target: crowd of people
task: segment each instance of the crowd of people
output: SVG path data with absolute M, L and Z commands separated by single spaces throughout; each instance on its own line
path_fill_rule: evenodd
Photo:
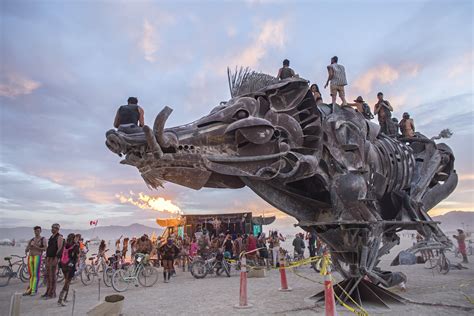
M 147 255 L 155 265 L 162 264 L 164 283 L 170 282 L 171 276 L 176 275 L 175 266 L 182 267 L 184 272 L 195 256 L 206 258 L 212 254 L 221 253 L 224 258 L 238 260 L 243 253 L 257 265 L 279 267 L 280 259 L 288 253 L 280 247 L 285 238 L 279 231 L 270 231 L 268 237 L 263 233 L 233 234 L 229 232 L 212 235 L 205 229 L 198 229 L 191 237 L 186 234 L 178 235 L 176 231 L 172 234 L 165 237 L 151 238 L 145 234 L 138 238 L 134 237 L 130 239 L 122 236 L 115 241 L 115 255 L 107 258 L 107 244 L 105 240 L 100 241 L 96 257 L 95 263 L 102 259 L 107 265 L 111 259 L 127 262 L 133 261 L 137 254 Z M 45 271 L 46 291 L 41 297 L 45 299 L 56 299 L 57 269 L 61 269 L 64 276 L 65 281 L 58 297 L 58 305 L 65 307 L 71 281 L 85 265 L 90 246 L 79 234 L 69 233 L 65 239 L 60 233 L 60 225 L 56 223 L 51 226 L 51 236 L 47 239 L 41 235 L 42 229 L 38 226 L 34 227 L 34 236 L 28 243 L 25 250 L 30 278 L 27 289 L 23 295 L 28 296 L 33 296 L 37 294 L 40 280 L 42 261 L 45 260 Z M 305 250 L 308 249 L 310 258 L 324 253 L 325 247 L 314 231 L 305 234 L 297 233 L 292 242 L 294 251 L 293 258 L 298 261 L 304 258 Z M 467 263 L 465 238 L 464 230 L 458 229 L 458 235 L 452 235 L 457 241 L 464 263 Z M 130 247 L 130 256 L 127 255 Z

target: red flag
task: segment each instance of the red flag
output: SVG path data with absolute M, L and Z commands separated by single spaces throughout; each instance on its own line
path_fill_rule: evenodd
M 97 220 L 91 220 L 90 222 L 90 226 L 97 226 L 98 222 L 98 218 Z

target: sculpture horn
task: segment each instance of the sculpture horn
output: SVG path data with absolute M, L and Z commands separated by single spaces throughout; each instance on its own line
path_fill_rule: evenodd
M 172 112 L 174 110 L 169 107 L 165 106 L 156 117 L 153 128 L 154 133 L 158 143 L 162 148 L 167 148 L 173 146 L 177 146 L 178 142 L 177 138 L 175 134 L 169 132 L 165 132 L 164 129 L 166 121 Z

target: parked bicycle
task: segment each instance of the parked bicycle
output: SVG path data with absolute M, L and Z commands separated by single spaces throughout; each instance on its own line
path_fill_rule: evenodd
M 199 256 L 194 259 L 191 264 L 190 271 L 193 276 L 198 279 L 205 278 L 209 273 L 213 274 L 215 272 L 219 276 L 224 272 L 229 278 L 230 276 L 231 266 L 229 262 L 225 259 L 222 253 L 218 253 L 210 256 L 209 259 L 205 259 Z
M 3 259 L 9 263 L 7 265 L 0 266 L 0 287 L 8 286 L 11 278 L 19 278 L 23 282 L 27 282 L 29 278 L 28 268 L 25 260 L 26 256 L 12 255 Z M 14 262 L 11 262 L 12 258 L 16 258 L 20 259 Z
M 134 284 L 136 286 L 141 285 L 144 287 L 150 287 L 154 285 L 158 280 L 158 270 L 150 265 L 149 264 L 148 255 L 140 254 L 140 253 L 135 255 L 135 260 L 134 264 L 128 267 L 128 269 L 119 269 L 115 271 L 112 277 L 112 286 L 116 292 L 122 292 L 127 290 L 130 284 Z
M 107 267 L 107 265 L 104 258 L 101 256 L 97 258 L 97 254 L 92 254 L 90 258 L 89 257 L 90 264 L 87 264 L 82 271 L 80 275 L 81 279 L 81 281 L 86 287 L 94 282 L 95 278 L 102 274 L 103 275 L 103 279 L 105 279 L 105 273 L 104 273 Z
M 104 271 L 103 277 L 104 283 L 107 287 L 111 287 L 112 285 L 112 278 L 114 273 L 119 269 L 127 269 L 131 265 L 125 262 L 120 252 L 119 253 L 115 253 L 112 257 L 109 257 L 109 264 Z

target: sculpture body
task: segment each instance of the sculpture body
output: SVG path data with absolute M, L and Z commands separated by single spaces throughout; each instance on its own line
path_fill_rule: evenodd
M 205 187 L 220 188 L 239 188 L 247 186 L 271 205 L 298 220 L 301 227 L 308 231 L 315 229 L 331 250 L 334 263 L 339 272 L 346 278 L 360 281 L 366 274 L 374 283 L 390 287 L 404 279 L 401 275 L 380 271 L 377 267 L 380 258 L 399 242 L 396 232 L 405 229 L 415 229 L 425 236 L 447 243 L 448 239 L 426 213 L 453 191 L 457 183 L 453 154 L 446 144 L 438 144 L 420 134 L 412 139 L 398 140 L 379 133 L 379 126 L 367 120 L 352 108 L 329 105 L 316 106 L 305 79 L 293 78 L 278 82 L 268 75 L 248 73 L 230 76 L 231 100 L 214 108 L 210 114 L 192 123 L 171 128 L 164 128 L 165 122 L 172 110 L 166 107 L 156 118 L 153 129 L 146 127 L 134 135 L 112 130 L 107 133 L 107 145 L 111 151 L 126 156 L 122 163 L 137 167 L 148 186 L 155 189 L 165 180 L 194 189 Z

